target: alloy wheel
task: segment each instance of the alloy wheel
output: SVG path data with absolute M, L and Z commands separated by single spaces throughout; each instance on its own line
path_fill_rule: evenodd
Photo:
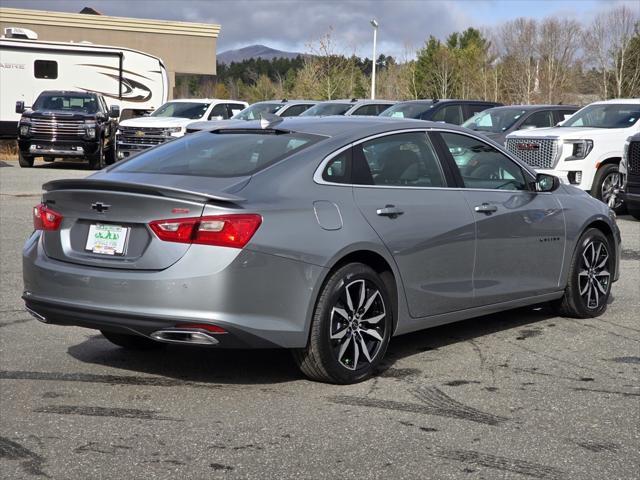
M 350 370 L 355 370 L 359 367 L 373 362 L 378 353 L 383 342 L 387 325 L 387 314 L 383 298 L 379 289 L 372 281 L 360 279 L 351 282 L 344 287 L 330 313 L 330 340 L 334 354 L 341 365 Z
M 601 194 L 602 201 L 614 209 L 621 206 L 622 202 L 619 198 L 618 192 L 619 192 L 621 185 L 621 177 L 619 171 L 613 171 L 607 174 L 602 183 Z
M 609 260 L 610 258 L 607 247 L 602 241 L 596 240 L 591 240 L 584 248 L 582 254 L 581 268 L 578 277 L 578 281 L 579 293 L 588 309 L 594 310 L 599 308 L 602 302 L 607 300 L 610 284 Z

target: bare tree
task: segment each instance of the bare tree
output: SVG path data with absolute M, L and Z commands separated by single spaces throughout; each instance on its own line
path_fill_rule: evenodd
M 541 23 L 538 51 L 544 80 L 543 87 L 546 94 L 546 102 L 551 103 L 561 101 L 564 88 L 566 87 L 568 81 L 570 69 L 574 62 L 581 36 L 581 26 L 577 21 L 566 19 L 559 20 L 554 18 L 547 18 Z
M 518 18 L 505 23 L 498 31 L 499 43 L 499 54 L 502 58 L 501 73 L 502 86 L 505 90 L 504 95 L 509 102 L 532 104 L 536 82 L 537 33 L 538 27 L 535 20 L 523 18 Z
M 602 93 L 605 98 L 609 97 L 609 86 L 612 80 L 613 96 L 622 97 L 626 91 L 633 91 L 640 78 L 640 67 L 629 69 L 631 47 L 634 35 L 637 35 L 636 26 L 639 21 L 638 14 L 626 6 L 622 5 L 597 16 L 590 25 L 584 36 L 586 50 L 591 55 L 601 71 L 602 79 Z

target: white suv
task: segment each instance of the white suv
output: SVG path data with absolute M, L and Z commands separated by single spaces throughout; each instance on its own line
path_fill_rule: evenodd
M 182 100 L 173 100 L 164 104 L 148 116 L 129 119 L 121 122 L 118 127 L 116 139 L 118 159 L 121 159 L 145 149 L 184 135 L 188 124 L 198 120 L 223 120 L 229 118 L 247 107 L 247 102 L 231 100 L 207 99 L 186 99 Z
M 541 173 L 549 173 L 557 176 L 566 183 L 573 184 L 613 207 L 617 207 L 614 193 L 620 186 L 619 164 L 621 160 L 626 139 L 640 130 L 640 99 L 616 99 L 593 103 L 583 108 L 555 127 L 513 132 L 507 136 L 505 145 L 508 150 Z

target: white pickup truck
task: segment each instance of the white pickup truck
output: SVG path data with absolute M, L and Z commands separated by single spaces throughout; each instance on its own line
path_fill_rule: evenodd
M 226 120 L 248 106 L 246 102 L 231 100 L 209 99 L 185 99 L 183 100 L 172 100 L 162 105 L 149 116 L 133 118 L 120 122 L 116 136 L 118 160 L 145 149 L 184 135 L 188 124 L 198 120 Z
M 619 207 L 619 201 L 614 194 L 621 186 L 619 168 L 626 139 L 636 133 L 640 132 L 640 99 L 616 99 L 593 103 L 583 108 L 555 127 L 517 131 L 508 135 L 505 146 L 509 151 L 540 172 L 558 176 L 562 181 L 576 186 L 613 207 Z

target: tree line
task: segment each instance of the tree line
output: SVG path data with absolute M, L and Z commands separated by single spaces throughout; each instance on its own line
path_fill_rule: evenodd
M 640 97 L 640 19 L 638 13 L 626 6 L 618 6 L 600 14 L 589 24 L 583 25 L 572 19 L 552 17 L 541 20 L 518 18 L 489 30 L 480 30 L 472 27 L 453 33 L 443 40 L 430 36 L 414 54 L 408 46 L 403 59 L 380 55 L 376 60 L 376 98 L 403 100 L 423 98 L 452 98 L 493 100 L 507 104 L 562 103 L 584 104 L 595 100 L 619 97 Z M 323 100 L 341 98 L 369 98 L 372 60 L 347 54 L 337 49 L 331 29 L 324 36 L 309 46 L 309 54 L 291 59 L 279 58 L 271 60 L 251 59 L 227 65 L 219 64 L 216 78 L 181 77 L 177 83 L 176 94 L 180 96 L 203 96 L 244 99 L 251 102 L 280 98 L 302 98 Z

